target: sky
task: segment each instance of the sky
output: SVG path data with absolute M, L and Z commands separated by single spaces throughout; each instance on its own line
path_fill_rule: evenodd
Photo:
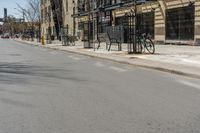
M 16 9 L 13 8 L 17 8 L 17 4 L 15 3 L 17 3 L 22 6 L 25 6 L 27 1 L 28 0 L 0 0 L 0 18 L 3 18 L 4 14 L 3 12 L 4 8 L 7 8 L 8 11 L 8 15 L 13 15 L 17 17 L 22 16 Z

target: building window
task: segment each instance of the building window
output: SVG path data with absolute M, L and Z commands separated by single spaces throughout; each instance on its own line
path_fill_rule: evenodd
M 48 21 L 51 22 L 51 17 L 52 19 L 51 12 L 51 6 L 48 7 L 48 13 L 47 11 L 48 17 Z
M 78 22 L 78 30 L 83 30 L 84 28 L 84 22 Z
M 154 27 L 155 21 L 154 23 L 155 17 L 155 13 L 153 12 L 149 12 L 147 13 L 143 13 L 137 14 L 137 26 L 135 27 L 137 27 L 136 31 L 137 29 L 137 34 L 141 34 L 145 33 L 151 35 L 152 38 L 154 38 Z M 123 25 L 124 27 L 124 43 L 127 43 L 128 41 L 128 37 L 127 39 L 130 29 L 130 22 L 131 16 L 126 16 L 126 15 L 124 16 L 115 18 L 115 23 L 116 27 L 118 25 Z
M 68 8 L 69 4 L 68 6 L 68 0 L 66 0 L 66 12 L 68 12 Z
M 44 20 L 44 11 L 45 10 L 41 9 L 41 21 L 43 24 Z
M 124 43 L 127 43 L 128 42 L 127 39 L 129 27 L 128 19 L 127 21 L 128 17 L 127 19 L 126 16 L 122 16 L 120 17 L 116 17 L 115 20 L 115 26 L 123 25 L 124 27 Z
M 152 10 L 152 12 L 142 13 L 137 15 L 137 29 L 138 27 L 137 32 L 139 32 L 141 34 L 145 33 L 151 35 L 152 38 L 154 38 L 154 26 L 155 14 Z
M 171 40 L 193 40 L 194 38 L 194 6 L 186 6 L 188 7 L 183 7 L 174 9 L 170 9 L 166 10 L 166 39 Z

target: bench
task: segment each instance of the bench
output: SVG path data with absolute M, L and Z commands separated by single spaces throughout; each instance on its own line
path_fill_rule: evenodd
M 109 41 L 110 43 L 107 33 L 99 33 L 97 37 L 97 44 L 98 42 L 97 51 L 100 47 L 100 44 L 104 42 L 105 44 L 106 42 L 106 49 L 108 49 Z
M 75 41 L 79 41 L 78 40 L 76 36 L 68 35 L 63 35 L 62 38 L 62 44 L 65 46 L 70 46 L 70 44 L 73 46 L 75 46 Z
M 99 33 L 97 37 L 98 46 L 97 49 L 101 48 L 100 47 L 100 44 L 103 42 L 107 43 L 106 44 L 106 48 L 109 52 L 110 50 L 112 45 L 113 45 L 117 44 L 118 46 L 118 51 L 121 51 L 121 44 L 120 40 L 119 42 L 117 38 L 113 38 L 107 33 Z M 109 49 L 108 47 L 109 45 Z

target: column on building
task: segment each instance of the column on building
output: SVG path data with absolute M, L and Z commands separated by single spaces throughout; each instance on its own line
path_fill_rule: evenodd
M 155 8 L 155 42 L 158 44 L 163 44 L 165 41 L 165 21 L 166 13 L 165 15 L 166 6 L 165 2 L 161 0 L 159 0 L 156 7 Z

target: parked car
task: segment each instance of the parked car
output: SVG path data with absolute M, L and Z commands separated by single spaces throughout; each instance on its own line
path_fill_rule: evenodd
M 8 33 L 6 33 L 0 37 L 3 39 L 9 39 L 10 37 Z
M 4 38 L 5 39 L 9 39 L 11 37 L 9 35 L 5 35 Z

